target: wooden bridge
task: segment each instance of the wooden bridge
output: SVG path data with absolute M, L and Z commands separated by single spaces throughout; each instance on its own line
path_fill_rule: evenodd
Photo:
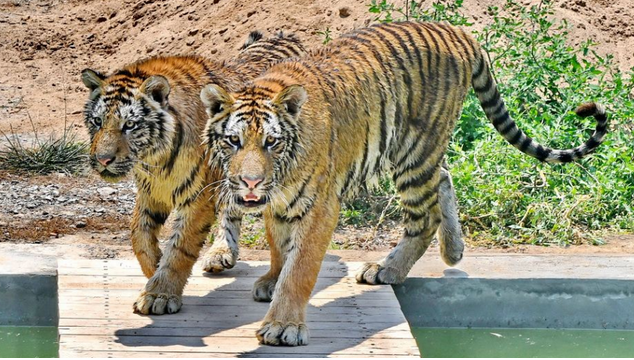
M 308 308 L 307 320 L 311 335 L 310 345 L 298 347 L 276 347 L 259 345 L 255 337 L 255 332 L 268 308 L 268 304 L 253 301 L 250 292 L 254 281 L 268 270 L 267 262 L 240 262 L 234 269 L 218 275 L 206 275 L 197 265 L 185 290 L 182 310 L 177 314 L 158 316 L 143 316 L 132 313 L 132 305 L 146 281 L 137 263 L 131 260 L 102 261 L 96 260 L 75 260 L 59 262 L 60 357 L 338 357 L 419 357 L 419 352 L 391 286 L 369 286 L 356 283 L 353 276 L 362 263 L 325 261 Z

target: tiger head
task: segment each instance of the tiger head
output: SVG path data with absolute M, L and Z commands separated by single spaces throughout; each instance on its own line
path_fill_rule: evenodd
M 133 76 L 125 71 L 106 77 L 95 71 L 87 69 L 82 72 L 82 81 L 90 91 L 90 96 L 84 110 L 85 122 L 91 136 L 90 159 L 91 167 L 97 171 L 104 180 L 117 181 L 127 175 L 136 164 L 148 166 L 148 159 L 154 156 L 159 156 L 170 149 L 174 131 L 174 120 L 168 111 L 168 98 L 170 91 L 170 85 L 165 77 L 158 75 L 151 76 L 145 79 Z
M 301 85 L 292 85 L 276 93 L 268 93 L 261 88 L 253 87 L 236 94 L 230 94 L 220 87 L 212 84 L 205 87 L 201 92 L 201 98 L 205 106 L 209 119 L 203 134 L 203 141 L 210 155 L 210 166 L 219 168 L 224 172 L 225 178 L 221 192 L 221 201 L 231 206 L 237 206 L 246 212 L 261 212 L 271 199 L 279 198 L 276 193 L 282 191 L 285 176 L 295 166 L 302 151 L 298 140 L 298 119 L 302 106 L 307 98 L 306 92 Z

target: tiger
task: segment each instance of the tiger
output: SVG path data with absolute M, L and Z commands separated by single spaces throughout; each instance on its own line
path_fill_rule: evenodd
M 84 112 L 85 123 L 90 135 L 90 165 L 105 180 L 115 182 L 132 172 L 138 189 L 131 224 L 131 237 L 132 247 L 143 273 L 149 280 L 133 306 L 135 312 L 143 314 L 170 314 L 180 311 L 183 289 L 216 218 L 215 209 L 216 186 L 222 174 L 205 166 L 206 158 L 200 135 L 206 122 L 205 110 L 199 95 L 204 85 L 210 82 L 219 83 L 228 88 L 237 90 L 242 84 L 260 74 L 276 61 L 304 54 L 305 49 L 297 37 L 280 33 L 275 37 L 264 40 L 261 32 L 253 31 L 236 57 L 224 62 L 211 61 L 201 56 L 177 56 L 155 57 L 129 64 L 107 76 L 90 69 L 85 69 L 80 76 L 90 93 Z M 203 260 L 203 268 L 208 271 L 219 271 L 234 266 L 238 253 L 237 239 L 221 231 Z M 157 240 L 160 230 L 172 211 L 175 217 L 173 230 L 163 255 Z
M 595 103 L 582 104 L 575 112 L 582 117 L 593 116 L 597 124 L 592 136 L 583 144 L 573 149 L 557 150 L 542 146 L 524 133 L 509 115 L 480 46 L 473 37 L 460 28 L 440 23 L 398 22 L 357 29 L 300 58 L 287 60 L 277 64 L 236 92 L 214 83 L 207 85 L 200 94 L 209 118 L 203 133 L 203 141 L 210 155 L 208 168 L 225 173 L 218 199 L 222 217 L 230 217 L 242 213 L 261 213 L 265 219 L 266 235 L 271 251 L 271 268 L 254 283 L 253 296 L 273 290 L 270 307 L 255 335 L 262 345 L 307 345 L 310 336 L 305 322 L 306 306 L 337 222 L 341 202 L 354 196 L 360 187 L 373 185 L 381 175 L 390 174 L 400 197 L 404 231 L 401 240 L 383 260 L 365 264 L 355 276 L 360 284 L 397 284 L 403 282 L 414 263 L 425 253 L 435 233 L 445 227 L 441 189 L 447 189 L 442 163 L 468 91 L 473 88 L 487 117 L 505 140 L 525 154 L 547 163 L 564 163 L 579 159 L 595 150 L 607 132 L 606 109 Z

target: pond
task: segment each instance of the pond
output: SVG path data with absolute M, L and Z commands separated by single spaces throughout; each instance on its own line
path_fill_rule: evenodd
M 41 327 L 37 326 L 0 326 L 0 357 L 5 358 L 17 357 L 22 358 L 45 357 L 49 358 L 58 357 L 58 350 L 59 346 L 58 339 L 58 331 L 56 327 L 46 326 Z
M 581 357 L 634 357 L 634 330 L 592 330 L 570 329 L 537 329 L 473 328 L 469 329 L 459 328 L 429 328 L 413 327 L 412 330 L 423 358 L 448 357 Z

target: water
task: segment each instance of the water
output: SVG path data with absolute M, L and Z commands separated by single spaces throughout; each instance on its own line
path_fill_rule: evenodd
M 0 326 L 0 357 L 6 358 L 9 357 L 58 357 L 58 332 L 56 327 L 28 327 L 6 326 Z
M 611 330 L 543 329 L 465 329 L 443 328 L 411 328 L 415 337 L 422 357 L 426 358 L 435 357 L 634 357 L 634 331 Z

